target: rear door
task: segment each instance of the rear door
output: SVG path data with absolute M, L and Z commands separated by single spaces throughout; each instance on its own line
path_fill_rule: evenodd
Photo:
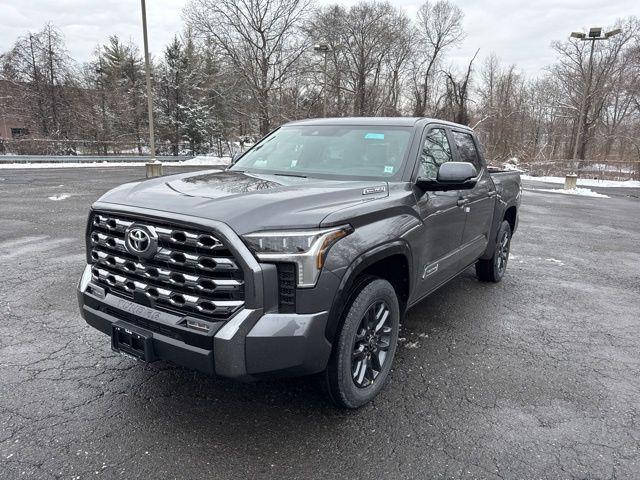
M 481 155 L 475 137 L 470 132 L 453 128 L 451 134 L 455 148 L 457 161 L 473 163 L 479 175 L 478 181 L 473 189 L 467 190 L 460 190 L 459 194 L 460 200 L 466 214 L 465 225 L 462 236 L 462 245 L 464 259 L 467 264 L 471 263 L 483 253 L 487 245 L 492 223 L 496 199 L 496 192 L 495 187 Z
M 418 210 L 423 222 L 419 245 L 420 249 L 415 258 L 420 260 L 418 271 L 417 289 L 419 297 L 425 295 L 459 271 L 460 265 L 460 249 L 466 216 L 463 208 L 458 205 L 460 193 L 456 190 L 446 191 L 424 191 L 414 186 Z M 436 179 L 439 166 L 454 159 L 452 147 L 447 128 L 440 125 L 428 125 L 423 135 L 419 158 L 413 178 L 419 177 Z

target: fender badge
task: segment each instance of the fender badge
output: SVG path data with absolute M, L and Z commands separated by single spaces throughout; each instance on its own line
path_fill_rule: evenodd
M 429 276 L 437 272 L 439 264 L 437 263 L 434 265 L 427 265 L 424 270 L 422 277 L 424 279 Z
M 363 189 L 362 191 L 362 195 L 367 195 L 386 192 L 386 186 L 382 185 L 381 186 L 369 187 Z

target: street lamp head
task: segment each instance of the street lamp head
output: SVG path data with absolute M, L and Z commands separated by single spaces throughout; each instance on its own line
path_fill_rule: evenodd
M 600 27 L 593 27 L 589 29 L 588 37 L 591 38 L 597 38 L 601 37 L 602 32 L 602 28 Z
M 586 41 L 606 40 L 622 32 L 623 31 L 619 28 L 606 32 L 603 36 L 602 27 L 593 27 L 589 29 L 587 34 L 580 32 L 571 32 L 570 38 L 574 38 Z

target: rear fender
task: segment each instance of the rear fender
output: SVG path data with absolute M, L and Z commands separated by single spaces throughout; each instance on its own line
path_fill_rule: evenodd
M 483 253 L 480 258 L 485 260 L 492 258 L 495 250 L 497 238 L 497 233 L 500 226 L 505 218 L 505 214 L 508 209 L 512 207 L 516 207 L 516 226 L 519 214 L 518 207 L 515 202 L 507 203 L 499 199 L 496 206 L 486 249 Z

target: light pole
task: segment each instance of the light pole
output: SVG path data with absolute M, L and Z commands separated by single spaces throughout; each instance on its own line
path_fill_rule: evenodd
M 569 37 L 578 39 L 582 41 L 591 41 L 586 89 L 584 87 L 579 113 L 578 126 L 576 134 L 572 158 L 575 160 L 578 159 L 578 153 L 580 148 L 580 144 L 583 143 L 583 131 L 585 127 L 588 114 L 589 106 L 588 100 L 591 95 L 591 91 L 593 76 L 593 59 L 595 42 L 601 40 L 607 40 L 616 35 L 621 33 L 621 29 L 615 29 L 602 35 L 602 27 L 592 27 L 587 34 L 580 32 L 572 32 Z
M 149 126 L 150 148 L 150 162 L 155 161 L 155 146 L 154 129 L 153 106 L 153 93 L 151 85 L 151 78 L 147 31 L 146 11 L 145 0 L 141 0 L 143 34 L 145 62 L 146 78 L 146 84 L 148 103 L 148 118 Z
M 323 87 L 323 105 L 322 116 L 326 118 L 327 108 L 327 92 L 328 88 L 327 65 L 327 55 L 331 50 L 331 46 L 326 43 L 319 43 L 314 46 L 314 51 L 322 53 L 324 58 L 323 67 L 324 84 Z

